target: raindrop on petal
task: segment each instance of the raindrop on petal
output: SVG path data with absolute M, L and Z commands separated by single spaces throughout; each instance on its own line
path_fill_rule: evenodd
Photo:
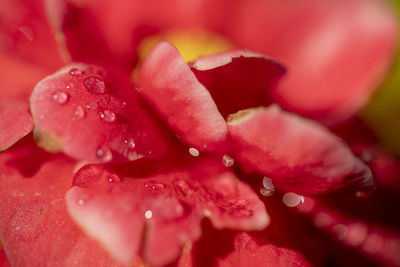
M 103 120 L 105 122 L 114 122 L 116 118 L 116 117 L 115 113 L 109 110 L 105 110 L 101 112 L 100 111 L 99 115 L 102 121 Z
M 88 77 L 83 81 L 84 85 L 90 93 L 101 94 L 105 92 L 105 83 L 100 79 L 94 76 L 89 76 L 91 77 Z
M 296 194 L 292 192 L 288 192 L 290 193 L 285 193 L 282 199 L 284 204 L 289 207 L 295 207 L 304 202 L 304 197 Z
M 69 74 L 73 76 L 79 76 L 85 73 L 83 71 L 79 69 L 74 67 L 75 68 L 71 68 L 69 71 Z
M 266 196 L 272 196 L 274 194 L 275 190 L 270 190 L 263 187 L 259 189 L 261 190 L 260 191 L 261 195 Z
M 97 149 L 96 154 L 97 158 L 102 162 L 107 162 L 111 160 L 112 158 L 112 153 L 109 149 L 104 147 L 101 147 Z
M 151 219 L 153 215 L 151 210 L 147 210 L 144 215 L 145 215 L 146 220 L 147 219 Z
M 164 184 L 157 182 L 149 182 L 145 184 L 145 187 L 151 191 L 154 192 L 162 192 L 164 190 L 165 186 Z
M 189 147 L 189 151 L 190 155 L 195 156 L 193 157 L 198 157 L 200 154 L 199 150 L 198 150 L 195 148 L 191 147 L 190 149 Z
M 81 106 L 77 106 L 75 109 L 74 114 L 76 117 L 81 118 L 85 117 L 86 113 L 84 108 Z
M 265 189 L 274 190 L 275 190 L 275 187 L 272 182 L 272 179 L 267 177 L 263 177 L 263 185 Z
M 69 97 L 67 93 L 60 91 L 56 92 L 52 95 L 53 102 L 54 101 L 59 104 L 64 104 L 68 101 L 68 97 Z
M 234 159 L 229 156 L 225 154 L 224 156 L 223 154 L 222 161 L 224 166 L 229 167 L 233 166 L 235 161 L 234 160 Z

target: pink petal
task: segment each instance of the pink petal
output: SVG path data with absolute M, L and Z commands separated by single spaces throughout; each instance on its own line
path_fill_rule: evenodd
M 117 161 L 130 161 L 144 156 L 149 157 L 161 157 L 166 151 L 168 142 L 164 137 L 165 130 L 155 125 L 155 121 L 147 112 L 146 108 L 137 99 L 133 87 L 124 75 L 114 76 L 113 72 L 106 74 L 104 70 L 96 66 L 80 64 L 74 64 L 66 67 L 55 74 L 44 79 L 36 86 L 31 98 L 31 108 L 35 125 L 35 131 L 39 139 L 40 145 L 51 151 L 62 151 L 75 158 L 95 162 L 106 162 L 113 159 Z
M 160 42 L 152 51 L 145 60 L 140 70 L 139 83 L 141 92 L 147 99 L 167 121 L 170 126 L 178 133 L 185 142 L 201 150 L 206 150 L 212 148 L 221 143 L 225 140 L 227 133 L 227 127 L 225 121 L 219 112 L 211 96 L 207 90 L 196 78 L 179 53 L 173 46 L 166 42 Z
M 63 62 L 57 47 L 54 34 L 47 21 L 42 1 L 38 0 L 2 0 L 0 4 L 0 32 L 1 44 L 0 51 L 19 58 L 27 63 L 33 64 L 51 69 L 59 68 Z
M 184 243 L 198 239 L 200 235 L 200 223 L 203 217 L 208 217 L 216 228 L 231 228 L 249 230 L 256 230 L 264 228 L 268 223 L 268 218 L 264 206 L 248 186 L 240 182 L 231 172 L 226 170 L 218 160 L 218 166 L 214 160 L 203 160 L 198 163 L 186 162 L 186 167 L 180 167 L 174 163 L 170 163 L 162 167 L 159 163 L 150 165 L 145 176 L 131 176 L 135 171 L 127 171 L 131 175 L 127 177 L 106 170 L 99 166 L 91 165 L 80 170 L 75 178 L 75 185 L 66 195 L 68 210 L 73 219 L 90 235 L 101 242 L 106 249 L 119 261 L 126 264 L 130 264 L 139 256 L 143 256 L 144 260 L 153 266 L 160 266 L 173 261 L 177 258 Z M 137 170 L 139 166 L 132 165 L 129 169 Z
M 370 221 L 364 221 L 356 217 L 350 216 L 325 205 L 319 201 L 307 197 L 304 202 L 309 202 L 309 207 L 305 210 L 301 207 L 297 208 L 300 212 L 308 214 L 312 218 L 314 225 L 331 236 L 345 246 L 351 248 L 367 257 L 375 262 L 389 266 L 396 266 L 400 265 L 400 257 L 398 252 L 400 248 L 400 233 L 377 224 Z M 368 212 L 374 214 L 374 210 Z
M 282 111 L 274 105 L 267 108 L 261 108 L 242 111 L 233 115 L 228 123 L 229 131 L 233 141 L 236 157 L 242 167 L 248 171 L 260 173 L 273 179 L 275 185 L 286 191 L 291 191 L 303 194 L 322 194 L 344 189 L 354 186 L 369 186 L 373 184 L 373 179 L 370 169 L 350 152 L 347 146 L 324 128 L 316 123 Z
M 70 219 L 66 211 L 64 197 L 65 193 L 70 186 L 74 168 L 76 163 L 61 155 L 51 155 L 35 147 L 31 136 L 28 136 L 10 149 L 0 154 L 0 232 L 4 247 L 12 266 L 121 266 L 111 260 L 106 252 L 100 248 L 98 244 L 85 236 Z M 31 165 L 34 169 L 28 171 L 26 164 Z
M 0 99 L 0 129 L 2 129 L 0 132 L 0 151 L 6 150 L 7 148 L 11 146 L 20 139 L 32 131 L 33 127 L 33 123 L 31 115 L 29 111 L 29 103 L 26 101 L 18 99 Z
M 283 66 L 269 58 L 246 50 L 237 50 L 218 54 L 201 58 L 190 64 L 194 73 L 199 81 L 207 88 L 215 101 L 221 114 L 225 117 L 240 110 L 256 106 L 267 105 L 270 101 L 268 98 L 268 92 L 272 91 L 285 72 L 285 70 Z
M 349 117 L 359 110 L 366 102 L 373 91 L 384 76 L 389 66 L 396 45 L 397 29 L 397 18 L 386 1 L 374 0 L 365 1 L 361 0 L 321 1 L 316 2 L 312 0 L 300 1 L 269 1 L 259 0 L 250 4 L 246 1 L 241 1 L 237 8 L 239 15 L 230 21 L 231 34 L 240 47 L 246 47 L 277 59 L 288 67 L 288 77 L 280 85 L 274 93 L 275 98 L 281 106 L 287 109 L 329 124 L 337 123 Z

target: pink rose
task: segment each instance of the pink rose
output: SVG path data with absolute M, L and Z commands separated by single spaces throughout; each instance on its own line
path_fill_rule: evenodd
M 137 1 L 18 1 L 5 0 L 0 5 L 0 65 L 2 69 L 0 99 L 0 169 L 0 234 L 4 250 L 0 256 L 0 264 L 18 266 L 213 266 L 263 266 L 358 265 L 373 264 L 400 265 L 398 251 L 400 242 L 399 219 L 393 212 L 399 202 L 395 195 L 400 189 L 398 160 L 380 148 L 377 141 L 356 115 L 386 72 L 395 46 L 397 21 L 388 6 L 380 0 L 314 1 L 207 1 L 194 2 L 166 1 L 148 3 Z M 198 32 L 198 29 L 221 36 L 236 48 L 203 56 L 187 63 L 177 48 L 168 41 L 159 41 L 146 54 L 141 50 L 150 37 L 162 38 L 172 32 Z

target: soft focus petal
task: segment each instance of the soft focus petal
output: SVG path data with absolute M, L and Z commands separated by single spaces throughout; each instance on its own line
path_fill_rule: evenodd
M 31 109 L 35 125 L 35 133 L 40 145 L 50 151 L 62 151 L 75 158 L 95 162 L 106 162 L 113 159 L 117 161 L 131 161 L 141 157 L 161 157 L 166 151 L 167 141 L 163 139 L 163 130 L 156 126 L 154 120 L 140 103 L 132 86 L 127 78 L 123 76 L 115 76 L 105 72 L 102 68 L 91 65 L 79 64 L 74 64 L 66 67 L 55 74 L 44 79 L 36 86 L 31 98 Z
M 395 45 L 397 31 L 396 18 L 388 6 L 386 1 L 376 0 L 363 0 L 315 1 L 311 0 L 299 1 L 277 1 L 271 0 L 267 1 L 259 0 L 250 4 L 246 1 L 241 1 L 237 9 L 239 16 L 232 20 L 232 35 L 239 47 L 246 47 L 277 59 L 288 67 L 288 76 L 281 84 L 275 93 L 275 98 L 282 107 L 329 124 L 340 122 L 352 115 L 364 104 L 387 70 Z
M 324 231 L 343 245 L 360 253 L 377 263 L 383 264 L 386 266 L 400 266 L 400 257 L 398 252 L 400 248 L 400 233 L 396 231 L 373 222 L 373 220 L 367 221 L 349 215 L 326 205 L 319 201 L 306 197 L 305 202 L 311 203 L 305 209 L 302 207 L 297 208 L 300 212 L 308 214 L 311 218 L 315 226 Z M 369 208 L 367 213 L 368 217 L 374 217 L 378 212 L 372 209 L 373 213 Z
M 247 230 L 258 230 L 264 228 L 268 223 L 268 218 L 263 205 L 249 187 L 241 182 L 217 160 L 202 160 L 196 163 L 187 161 L 184 168 L 180 163 L 181 159 L 163 166 L 159 163 L 151 163 L 147 168 L 139 162 L 124 170 L 122 166 L 115 168 L 120 172 L 131 175 L 127 177 L 105 170 L 101 166 L 90 165 L 80 170 L 75 178 L 75 186 L 66 194 L 67 206 L 70 214 L 77 223 L 82 226 L 83 230 L 102 243 L 105 248 L 117 259 L 122 262 L 128 264 L 133 262 L 137 256 L 143 256 L 144 260 L 153 266 L 159 266 L 171 262 L 177 258 L 184 243 L 198 238 L 200 234 L 200 222 L 203 217 L 208 217 L 216 228 L 231 228 Z
M 242 167 L 248 171 L 258 172 L 271 178 L 278 187 L 286 191 L 291 191 L 303 194 L 321 194 L 344 189 L 348 190 L 352 187 L 369 186 L 373 185 L 373 178 L 370 170 L 366 165 L 356 158 L 345 144 L 321 126 L 316 123 L 282 111 L 274 105 L 267 108 L 252 109 L 239 112 L 231 116 L 228 123 L 230 135 L 233 141 L 236 157 Z
M 227 126 L 225 121 L 219 112 L 210 94 L 207 90 L 196 78 L 177 50 L 173 46 L 166 42 L 160 42 L 152 51 L 145 60 L 140 70 L 139 79 L 140 91 L 162 116 L 166 119 L 168 123 L 186 143 L 200 150 L 207 150 L 216 146 L 225 141 L 227 133 Z
M 51 28 L 47 21 L 42 1 L 40 0 L 2 0 L 0 4 L 0 52 L 4 52 L 16 57 L 31 64 L 36 64 L 51 69 L 55 69 L 59 67 L 64 63 L 61 57 L 56 44 L 55 37 Z
M 225 118 L 230 114 L 234 113 L 240 110 L 252 107 L 266 105 L 271 101 L 268 97 L 268 93 L 274 89 L 278 82 L 285 72 L 284 67 L 278 63 L 264 56 L 245 50 L 237 50 L 213 55 L 198 59 L 189 65 L 197 78 L 209 91 L 217 105 L 218 109 Z
M 11 97 L 28 98 L 32 91 L 36 83 L 46 76 L 50 72 L 47 69 L 31 63 L 29 63 L 19 58 L 18 56 L 7 53 L 0 52 L 0 97 Z
M 8 99 L 0 98 L 0 130 L 1 128 L 0 137 L 0 152 L 6 149 L 12 145 L 20 139 L 32 131 L 33 127 L 33 123 L 31 115 L 29 111 L 29 105 L 28 101 L 16 99 Z
M 0 191 L 0 234 L 8 257 L 13 266 L 121 266 L 111 260 L 106 252 L 99 248 L 98 244 L 87 238 L 75 225 L 70 219 L 65 209 L 64 194 L 70 186 L 74 168 L 76 163 L 61 155 L 53 156 L 35 147 L 31 135 L 12 148 L 0 154 L 0 180 L 1 184 Z

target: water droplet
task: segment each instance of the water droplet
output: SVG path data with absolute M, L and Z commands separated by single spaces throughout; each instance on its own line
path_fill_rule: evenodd
M 266 196 L 272 196 L 274 194 L 275 190 L 270 190 L 263 187 L 259 189 L 261 190 L 260 191 L 261 195 Z
M 107 162 L 111 160 L 112 158 L 112 153 L 109 149 L 104 147 L 101 147 L 97 149 L 96 154 L 97 158 L 102 162 Z
M 189 151 L 190 155 L 195 156 L 193 157 L 198 157 L 200 154 L 199 150 L 198 150 L 195 148 L 191 147 L 190 149 L 189 147 Z
M 52 95 L 53 101 L 57 102 L 59 104 L 64 104 L 68 101 L 68 97 L 69 97 L 67 93 L 61 91 L 57 91 L 59 92 L 56 92 Z
M 124 139 L 124 144 L 126 144 L 127 148 L 132 149 L 135 147 L 135 143 L 133 138 L 129 138 L 125 140 Z
M 147 219 L 151 219 L 153 215 L 151 210 L 147 210 L 144 215 L 145 215 L 146 220 Z
M 86 113 L 83 107 L 81 106 L 77 106 L 75 109 L 74 114 L 76 117 L 81 118 L 85 117 Z
M 105 122 L 114 122 L 116 118 L 116 117 L 115 113 L 109 110 L 104 110 L 104 111 L 99 113 L 100 118 Z
M 304 197 L 296 194 L 292 192 L 288 192 L 290 193 L 285 193 L 282 199 L 284 204 L 289 207 L 295 207 L 300 204 L 304 202 Z
M 342 240 L 346 237 L 347 233 L 347 227 L 345 225 L 341 224 L 338 224 L 332 227 L 332 231 L 335 236 L 338 240 Z
M 83 206 L 85 203 L 86 202 L 82 199 L 79 199 L 78 201 L 78 205 Z
M 361 223 L 355 223 L 348 225 L 347 230 L 348 228 L 346 239 L 345 238 L 346 243 L 352 246 L 357 246 L 361 245 L 364 241 L 366 239 L 368 230 L 366 225 L 365 225 Z
M 275 187 L 272 182 L 272 179 L 267 177 L 263 177 L 263 185 L 265 189 L 274 190 L 275 190 Z
M 116 175 L 112 174 L 110 175 L 108 175 L 106 179 L 107 179 L 107 182 L 112 183 L 119 183 L 120 181 L 120 177 Z
M 72 67 L 69 71 L 69 74 L 73 76 L 79 76 L 85 73 L 81 70 L 75 67 L 73 68 Z
M 19 27 L 19 31 L 31 42 L 32 42 L 34 38 L 34 34 L 31 28 L 27 26 L 21 26 L 23 27 Z
M 97 103 L 94 101 L 90 101 L 90 102 L 86 104 L 86 108 L 90 110 L 96 110 L 97 108 Z
M 233 166 L 235 161 L 234 160 L 234 159 L 229 156 L 225 154 L 224 156 L 223 154 L 222 161 L 224 166 L 229 167 Z
M 98 78 L 94 76 L 89 76 L 91 77 L 88 77 L 83 81 L 84 85 L 90 93 L 101 94 L 105 92 L 105 83 L 101 80 Z
M 149 182 L 145 184 L 145 187 L 151 191 L 154 192 L 160 192 L 164 190 L 165 186 L 164 184 L 157 182 Z

